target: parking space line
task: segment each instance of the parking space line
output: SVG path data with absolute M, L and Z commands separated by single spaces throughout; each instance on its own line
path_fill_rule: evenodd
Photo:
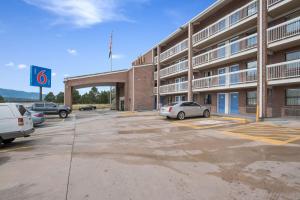
M 31 148 L 34 146 L 28 146 L 24 147 L 21 147 L 11 148 L 3 150 L 0 150 L 0 153 L 5 153 L 13 151 L 17 151 L 18 150 Z

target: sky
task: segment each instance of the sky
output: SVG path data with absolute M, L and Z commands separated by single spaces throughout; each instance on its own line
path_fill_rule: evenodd
M 56 94 L 64 89 L 63 81 L 65 77 L 110 71 L 108 55 L 109 51 L 109 40 L 111 32 L 113 32 L 113 70 L 126 69 L 130 68 L 132 61 L 147 51 L 196 15 L 212 4 L 215 0 L 1 0 L 0 5 L 0 88 L 11 89 L 33 92 L 39 92 L 38 88 L 30 86 L 30 65 L 35 65 L 52 69 L 52 87 L 48 89 L 44 88 L 43 93 L 51 91 Z

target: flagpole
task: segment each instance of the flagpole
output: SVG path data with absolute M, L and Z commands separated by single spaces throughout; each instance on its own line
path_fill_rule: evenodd
M 112 63 L 113 65 L 112 61 L 113 57 L 112 59 L 113 56 L 112 53 L 113 55 L 112 50 L 112 44 L 113 40 L 112 42 L 113 38 L 113 32 L 111 32 L 110 43 L 110 70 L 112 73 Z M 112 86 L 110 86 L 110 104 L 112 107 Z
M 110 105 L 112 105 L 112 86 L 110 86 Z M 111 71 L 112 73 L 112 56 L 111 54 L 110 61 L 110 65 Z

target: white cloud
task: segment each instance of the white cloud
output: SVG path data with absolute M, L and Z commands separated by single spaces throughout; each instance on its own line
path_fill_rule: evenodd
M 57 75 L 55 72 L 52 72 L 52 75 L 53 77 Z
M 120 54 L 113 54 L 112 57 L 112 59 L 120 59 L 124 58 L 124 55 Z
M 19 64 L 18 67 L 19 69 L 23 69 L 27 68 L 27 65 L 25 64 Z
M 77 50 L 73 49 L 67 49 L 67 52 L 71 55 L 75 55 L 73 56 L 77 55 Z
M 129 21 L 123 13 L 124 9 L 121 7 L 131 2 L 132 3 L 139 4 L 148 2 L 150 0 L 22 0 L 27 3 L 48 11 L 49 12 L 59 17 L 54 24 L 70 23 L 78 27 L 88 27 L 96 24 L 105 22 L 110 21 Z
M 14 62 L 10 62 L 6 64 L 5 65 L 5 66 L 10 67 L 11 67 L 15 66 Z

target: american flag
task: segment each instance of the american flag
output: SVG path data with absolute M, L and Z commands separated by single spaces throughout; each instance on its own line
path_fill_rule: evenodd
M 109 58 L 113 57 L 112 56 L 112 44 L 113 36 L 113 32 L 112 32 L 110 37 L 109 48 Z

